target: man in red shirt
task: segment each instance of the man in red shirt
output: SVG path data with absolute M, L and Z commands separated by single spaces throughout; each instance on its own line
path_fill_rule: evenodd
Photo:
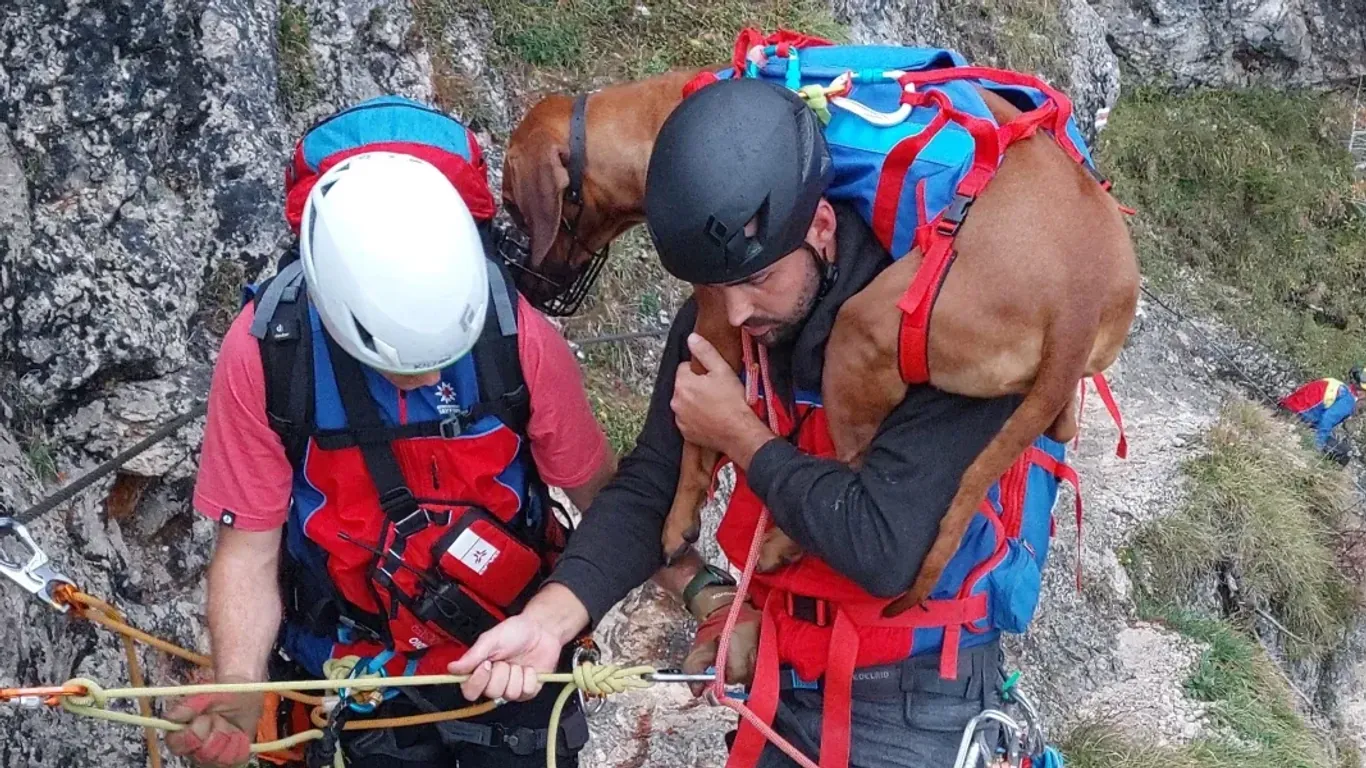
M 305 207 L 297 262 L 288 262 L 231 324 L 216 362 L 194 507 L 221 525 L 208 576 L 207 614 L 217 681 L 264 681 L 276 642 L 296 667 L 285 674 L 323 675 L 322 663 L 353 655 L 368 669 L 395 675 L 441 672 L 483 631 L 517 610 L 537 588 L 565 538 L 545 488 L 559 485 L 582 510 L 615 470 L 615 457 L 590 409 L 573 352 L 546 319 L 511 291 L 501 265 L 486 258 L 477 226 L 457 191 L 435 167 L 409 156 L 377 151 L 348 158 L 321 176 Z M 347 733 L 340 741 L 353 768 L 397 764 L 412 766 L 540 766 L 552 746 L 572 766 L 588 732 L 581 713 L 571 713 L 558 734 L 545 734 L 551 697 L 507 705 L 451 729 L 442 725 Z M 168 715 L 190 727 L 167 738 L 172 750 L 207 765 L 245 764 L 262 707 L 261 695 L 191 697 Z M 379 706 L 381 717 L 462 706 L 458 692 L 427 688 L 419 700 L 399 693 Z

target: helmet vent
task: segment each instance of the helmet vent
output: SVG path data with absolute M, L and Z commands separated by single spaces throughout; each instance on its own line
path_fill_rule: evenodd
M 353 313 L 351 316 L 352 322 L 356 329 L 358 337 L 367 349 L 378 352 L 374 342 L 373 336 L 360 322 Z
M 725 223 L 721 221 L 713 214 L 709 218 L 705 228 L 706 233 L 717 245 L 724 245 L 728 240 L 729 229 Z

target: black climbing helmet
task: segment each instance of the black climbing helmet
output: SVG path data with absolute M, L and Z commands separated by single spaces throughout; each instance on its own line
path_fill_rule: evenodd
M 644 207 L 648 228 L 665 269 L 682 281 L 711 284 L 732 282 L 752 275 L 800 247 L 831 175 L 831 162 L 819 120 L 798 95 L 780 85 L 746 78 L 718 82 L 704 87 L 682 101 L 661 127 L 648 166 Z M 757 218 L 754 237 L 745 237 L 745 224 Z

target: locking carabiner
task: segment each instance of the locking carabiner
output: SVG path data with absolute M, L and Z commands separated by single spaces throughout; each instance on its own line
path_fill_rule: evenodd
M 58 599 L 57 593 L 62 584 L 75 588 L 75 583 L 51 566 L 48 556 L 36 543 L 25 526 L 11 517 L 0 516 L 0 541 L 9 536 L 15 538 L 28 550 L 27 560 L 12 560 L 0 545 L 0 572 L 18 584 L 31 594 L 60 612 L 66 613 L 70 606 Z

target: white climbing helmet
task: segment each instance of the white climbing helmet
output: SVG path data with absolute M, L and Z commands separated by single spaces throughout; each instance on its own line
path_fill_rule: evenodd
M 483 328 L 490 289 L 482 241 L 468 208 L 453 185 L 434 166 L 416 157 L 392 152 L 368 152 L 345 159 L 320 177 L 311 191 L 302 213 L 300 255 L 309 295 L 326 328 L 343 350 L 374 369 L 399 374 L 416 374 L 442 369 L 471 351 Z

